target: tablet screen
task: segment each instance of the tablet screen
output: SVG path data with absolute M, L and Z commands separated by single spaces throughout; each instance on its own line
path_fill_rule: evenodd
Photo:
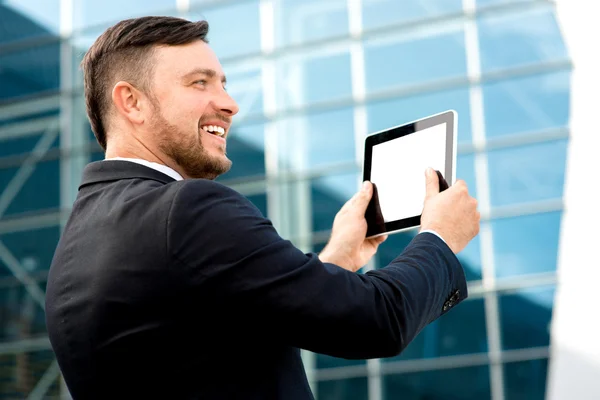
M 425 169 L 431 167 L 441 172 L 443 176 L 447 176 L 445 163 L 446 157 L 446 135 L 447 131 L 446 122 L 422 130 L 413 134 L 409 134 L 398 138 L 374 145 L 372 151 L 371 175 L 370 180 L 376 186 L 382 215 L 385 222 L 395 221 L 420 215 L 422 211 L 426 191 Z

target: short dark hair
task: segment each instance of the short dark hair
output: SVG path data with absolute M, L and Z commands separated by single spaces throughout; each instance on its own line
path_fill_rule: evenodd
M 124 20 L 107 29 L 88 50 L 81 63 L 84 77 L 84 90 L 87 113 L 92 129 L 100 146 L 105 150 L 107 145 L 107 118 L 109 114 L 111 102 L 111 91 L 114 84 L 119 81 L 123 80 L 150 94 L 151 80 L 154 66 L 150 59 L 156 45 L 183 45 L 199 40 L 208 42 L 206 38 L 209 26 L 206 21 L 192 22 L 181 18 L 157 16 L 150 16 Z

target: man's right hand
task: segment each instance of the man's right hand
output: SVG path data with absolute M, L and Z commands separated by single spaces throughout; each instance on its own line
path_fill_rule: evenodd
M 440 194 L 438 177 L 433 169 L 428 168 L 426 172 L 426 195 L 421 220 L 421 230 L 433 230 L 441 236 L 452 251 L 456 254 L 465 248 L 470 241 L 479 233 L 480 225 L 480 214 L 477 208 L 477 200 L 469 195 L 466 183 L 461 179 Z

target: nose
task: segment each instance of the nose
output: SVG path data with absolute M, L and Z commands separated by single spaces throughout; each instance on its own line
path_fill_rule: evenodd
M 222 90 L 220 95 L 217 100 L 215 105 L 221 113 L 229 116 L 233 116 L 237 114 L 239 110 L 239 108 L 235 100 L 231 97 L 227 91 Z

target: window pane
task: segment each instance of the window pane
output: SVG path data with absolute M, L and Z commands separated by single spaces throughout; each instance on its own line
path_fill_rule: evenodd
M 8 42 L 36 37 L 51 36 L 58 35 L 60 22 L 59 9 L 60 0 L 47 0 L 43 1 L 35 0 L 4 0 L 0 5 L 0 43 Z
M 507 350 L 543 346 L 548 346 L 550 339 L 550 326 L 554 301 L 554 295 L 555 291 L 554 287 L 544 287 L 532 289 L 522 290 L 515 293 L 502 295 L 499 298 L 499 308 L 501 329 L 502 345 L 502 349 Z
M 3 382 L 0 386 L 0 398 L 5 399 L 25 399 L 30 396 L 33 389 L 45 373 L 56 359 L 52 349 L 44 350 L 24 352 L 16 354 L 7 353 L 0 355 L 0 362 L 2 366 L 2 370 Z M 63 392 L 58 376 L 49 383 L 51 383 L 43 397 L 46 399 L 59 399 Z
M 43 130 L 31 136 L 26 136 L 4 140 L 0 140 L 0 169 L 9 166 L 16 166 L 29 155 L 25 154 L 33 151 L 39 143 L 46 143 L 43 148 L 54 149 L 59 147 L 60 140 L 58 135 L 49 143 L 45 142 L 49 139 L 43 135 Z M 15 158 L 17 155 L 20 159 Z M 23 123 L 26 124 L 27 120 Z
M 563 71 L 554 73 L 491 83 L 483 85 L 484 107 L 487 137 L 492 138 L 505 135 L 544 130 L 551 128 L 568 126 L 569 116 L 570 71 Z
M 350 66 L 350 56 L 347 51 L 340 54 L 330 54 L 318 57 L 312 57 L 308 55 L 303 59 L 293 58 L 280 65 L 278 69 L 278 87 L 280 88 L 278 105 L 280 109 L 295 108 L 317 102 L 348 98 L 352 97 L 352 84 Z
M 318 0 L 279 0 L 277 3 L 279 7 L 275 14 L 282 18 L 276 20 L 276 31 L 275 38 L 277 47 L 284 47 L 312 41 L 341 36 L 348 34 L 348 23 L 347 0 L 330 0 L 326 1 Z
M 281 168 L 297 171 L 301 171 L 334 163 L 350 163 L 355 161 L 356 157 L 355 152 L 353 108 L 345 108 L 338 110 L 289 118 L 278 121 L 277 125 Z
M 225 65 L 224 68 L 227 78 L 227 91 L 237 103 L 239 107 L 239 113 L 233 119 L 235 127 L 239 124 L 245 125 L 245 122 L 239 122 L 249 115 L 261 115 L 264 109 L 263 104 L 262 74 L 260 69 L 254 68 L 238 71 L 230 71 Z
M 367 104 L 368 126 L 368 132 L 374 132 L 402 124 L 450 109 L 456 110 L 458 115 L 458 143 L 467 142 L 471 142 L 471 126 L 469 96 L 468 88 L 460 89 L 425 94 L 395 99 Z
M 232 162 L 231 170 L 219 178 L 219 180 L 225 180 L 236 179 L 244 177 L 260 177 L 265 175 L 264 148 L 264 125 L 260 124 L 254 125 L 236 125 L 235 121 L 227 138 L 227 154 Z
M 263 216 L 267 217 L 267 198 L 266 194 L 263 193 L 261 194 L 250 195 L 246 196 L 261 212 Z
M 491 398 L 489 376 L 489 368 L 486 364 L 482 366 L 448 369 L 391 375 L 386 375 L 382 377 L 383 384 L 384 400 L 394 400 L 398 399 L 407 400 L 444 399 L 478 400 Z
M 490 199 L 492 206 L 500 206 L 538 201 L 550 199 L 560 199 L 563 195 L 567 145 L 567 140 L 555 141 L 519 147 L 490 151 L 488 155 L 490 182 Z
M 534 1 L 532 0 L 476 0 L 476 3 L 478 7 L 509 4 L 512 3 L 522 3 L 526 1 Z
M 33 276 L 43 273 L 49 269 L 60 234 L 60 226 L 53 226 L 51 227 L 41 228 L 0 234 L 0 240 L 5 247 L 10 251 L 12 256 L 18 261 L 27 272 Z M 0 258 L 0 276 L 13 276 Z
M 47 209 L 58 209 L 60 205 L 60 183 L 59 185 L 60 161 L 57 159 L 38 162 L 31 173 L 26 166 L 19 172 L 21 166 L 13 166 L 0 169 L 0 188 L 6 188 L 11 184 L 11 189 L 16 191 L 15 195 L 10 201 L 0 203 L 0 215 L 5 216 Z
M 366 30 L 376 28 L 403 23 L 413 20 L 437 17 L 443 15 L 462 11 L 462 4 L 460 0 L 426 0 L 410 1 L 384 0 L 363 0 L 363 25 Z
M 524 12 L 514 13 L 506 13 L 499 16 L 484 17 L 479 20 L 479 32 L 481 67 L 483 72 L 522 65 L 567 59 L 568 55 L 552 9 L 544 7 Z
M 358 365 L 363 365 L 367 362 L 365 360 L 355 359 L 347 359 L 332 357 L 327 355 L 321 354 L 316 353 L 316 368 L 320 369 Z
M 545 400 L 546 384 L 548 365 L 548 359 L 538 359 L 528 361 L 508 363 L 503 365 L 504 372 L 505 400 Z
M 78 30 L 99 25 L 107 24 L 111 25 L 123 19 L 148 15 L 165 15 L 165 13 L 175 14 L 176 10 L 176 0 L 130 0 L 126 1 L 116 0 L 107 0 L 100 2 L 93 0 L 81 0 L 73 2 L 74 12 L 74 29 Z
M 205 12 L 200 6 L 199 10 L 200 14 L 192 14 L 189 18 L 192 20 L 207 20 L 209 23 L 209 29 L 208 38 L 210 47 L 213 49 L 219 58 L 225 58 L 260 52 L 260 33 L 259 2 L 256 0 L 251 0 L 216 8 L 207 8 Z
M 339 380 L 325 381 L 319 381 L 317 385 L 317 397 L 320 399 L 335 400 L 363 400 L 368 398 L 368 381 L 366 377 L 352 378 Z
M 0 102 L 13 98 L 30 95 L 42 92 L 59 90 L 59 69 L 60 43 L 54 43 L 52 44 L 27 48 L 16 51 L 0 54 L 0 84 L 2 89 L 0 91 Z
M 399 356 L 384 359 L 384 363 L 401 360 L 429 358 L 433 358 L 456 355 L 487 352 L 487 340 L 485 322 L 485 312 L 483 298 L 466 300 L 438 319 L 428 325 Z
M 348 173 L 344 174 L 327 176 L 315 179 L 311 181 L 311 202 L 313 218 L 312 222 L 314 231 L 331 230 L 335 216 L 346 202 L 355 194 L 358 189 L 358 173 Z
M 446 78 L 466 76 L 466 63 L 464 39 L 464 33 L 461 29 L 434 35 L 415 38 L 410 40 L 406 39 L 392 42 L 366 42 L 364 51 L 365 55 L 366 85 L 367 92 L 371 93 L 396 87 L 412 86 Z
M 495 220 L 491 224 L 494 241 L 494 257 L 496 276 L 502 278 L 527 274 L 549 272 L 556 271 L 561 218 L 562 212 L 552 212 Z

